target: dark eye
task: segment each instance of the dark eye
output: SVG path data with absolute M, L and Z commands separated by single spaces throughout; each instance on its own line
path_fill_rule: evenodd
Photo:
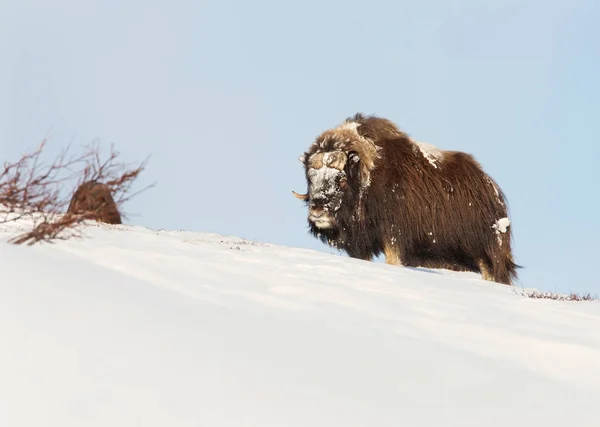
M 339 185 L 341 189 L 345 189 L 347 186 L 347 182 L 346 178 L 342 178 L 341 180 L 340 178 Z

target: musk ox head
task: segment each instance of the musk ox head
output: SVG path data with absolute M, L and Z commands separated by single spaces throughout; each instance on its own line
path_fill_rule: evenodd
M 358 114 L 347 119 L 340 125 L 322 132 L 300 159 L 304 166 L 308 189 L 305 194 L 292 193 L 298 198 L 308 203 L 308 221 L 311 226 L 321 230 L 336 228 L 337 224 L 336 217 L 343 206 L 347 207 L 346 211 L 356 206 L 365 189 L 370 185 L 370 175 L 379 156 L 379 148 L 372 140 L 373 135 L 397 135 L 400 131 L 388 120 Z
M 357 152 L 348 152 L 340 150 L 316 152 L 307 159 L 305 163 L 308 192 L 304 194 L 292 193 L 299 199 L 308 202 L 308 220 L 310 224 L 319 229 L 327 229 L 336 227 L 335 216 L 342 204 L 352 193 L 352 188 L 356 187 L 355 183 L 358 174 L 359 158 Z
M 94 181 L 87 181 L 80 185 L 72 196 L 67 212 L 71 214 L 83 214 L 96 221 L 111 224 L 122 224 L 121 216 L 112 195 L 111 189 L 105 184 Z

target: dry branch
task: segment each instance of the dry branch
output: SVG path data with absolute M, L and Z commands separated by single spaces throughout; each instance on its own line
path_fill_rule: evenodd
M 18 244 L 26 243 L 30 245 L 40 241 L 50 242 L 57 239 L 63 240 L 80 235 L 75 228 L 84 221 L 97 219 L 100 211 L 105 208 L 103 204 L 75 212 L 67 212 L 67 208 L 76 189 L 86 182 L 98 182 L 107 186 L 120 213 L 122 205 L 136 195 L 155 184 L 152 184 L 137 192 L 132 194 L 131 189 L 132 185 L 146 167 L 148 158 L 135 167 L 118 161 L 119 155 L 112 145 L 107 160 L 102 161 L 98 144 L 95 142 L 85 147 L 81 154 L 69 155 L 70 146 L 63 150 L 48 166 L 42 162 L 42 156 L 46 143 L 45 139 L 34 151 L 25 154 L 17 161 L 12 163 L 6 162 L 0 170 L 0 224 L 23 219 L 32 220 L 32 228 L 9 241 Z M 66 183 L 75 181 L 73 188 L 65 194 Z
M 524 293 L 524 296 L 535 299 L 549 299 L 561 301 L 598 301 L 597 297 L 592 295 L 591 293 L 579 294 L 572 292 L 568 294 L 562 294 L 550 292 L 543 292 L 535 290 Z

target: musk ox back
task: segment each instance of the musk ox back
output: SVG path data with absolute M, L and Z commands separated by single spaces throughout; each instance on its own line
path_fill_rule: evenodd
M 478 272 L 484 279 L 510 285 L 517 276 L 511 250 L 511 228 L 504 194 L 496 183 L 482 169 L 472 156 L 461 152 L 440 150 L 428 144 L 416 142 L 387 119 L 357 114 L 337 127 L 323 132 L 300 158 L 304 166 L 308 189 L 306 194 L 293 193 L 296 197 L 306 202 L 308 207 L 308 223 L 310 232 L 325 243 L 344 251 L 351 257 L 369 260 L 383 252 L 387 264 Z
M 121 217 L 111 193 L 110 189 L 107 185 L 94 181 L 87 181 L 79 186 L 73 195 L 70 203 L 67 212 L 73 214 L 84 214 L 89 215 L 89 219 L 110 224 L 122 224 Z

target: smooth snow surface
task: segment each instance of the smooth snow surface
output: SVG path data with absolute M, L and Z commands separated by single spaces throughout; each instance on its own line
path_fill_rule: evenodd
M 312 251 L 257 243 L 211 234 L 152 230 L 127 226 L 88 226 L 85 239 L 22 247 L 4 243 L 17 228 L 13 224 L 0 226 L 0 335 L 0 426 L 112 427 L 217 426 L 297 427 L 470 426 L 599 426 L 597 405 L 600 400 L 600 303 L 526 299 L 508 286 L 481 281 L 479 275 L 397 267 Z

